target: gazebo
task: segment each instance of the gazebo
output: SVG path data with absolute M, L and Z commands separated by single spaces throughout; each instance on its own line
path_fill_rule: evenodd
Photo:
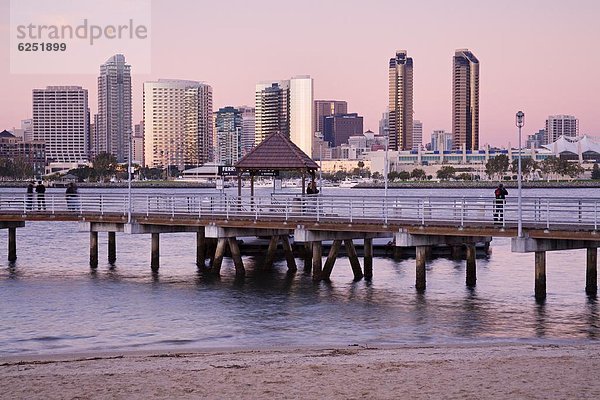
M 285 135 L 279 132 L 275 132 L 269 136 L 237 162 L 234 166 L 236 170 L 238 178 L 238 196 L 241 196 L 241 177 L 244 172 L 248 172 L 250 176 L 251 187 L 251 196 L 254 196 L 254 177 L 262 172 L 289 171 L 300 171 L 302 174 L 302 194 L 306 194 L 306 176 L 310 175 L 313 182 L 315 179 L 315 173 L 319 168 L 318 164 L 314 161 L 297 146 Z

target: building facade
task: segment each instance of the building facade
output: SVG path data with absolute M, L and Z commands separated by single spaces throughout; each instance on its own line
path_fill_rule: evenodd
M 395 150 L 411 150 L 413 146 L 413 59 L 407 56 L 406 50 L 398 50 L 395 57 L 390 59 L 389 64 L 389 148 Z
M 314 125 L 313 132 L 319 132 L 323 133 L 324 117 L 335 115 L 344 114 L 348 114 L 347 101 L 331 100 L 314 100 L 313 123 Z
M 453 145 L 453 149 L 460 149 L 464 144 L 467 150 L 479 150 L 479 61 L 472 52 L 467 49 L 457 49 L 453 59 L 453 82 L 452 80 L 453 94 L 452 123 L 454 136 Z
M 230 166 L 235 164 L 242 156 L 242 145 L 243 117 L 241 111 L 233 107 L 224 107 L 215 112 L 215 131 L 216 139 L 215 160 L 217 164 Z
M 412 150 L 415 151 L 419 150 L 424 147 L 423 146 L 423 126 L 422 122 L 418 120 L 414 120 L 413 123 L 413 143 Z
M 119 163 L 127 162 L 129 155 L 130 138 L 132 126 L 132 102 L 131 79 L 131 66 L 125 63 L 125 57 L 121 54 L 116 54 L 100 66 L 100 75 L 98 79 L 98 120 L 95 124 L 96 138 L 92 141 L 91 152 L 95 154 L 106 152 L 114 155 Z
M 44 141 L 45 145 L 46 156 L 49 162 L 56 162 L 71 163 L 84 162 L 89 159 L 89 133 L 90 126 L 88 100 L 88 91 L 79 86 L 49 86 L 45 89 L 33 89 L 33 141 Z
M 245 156 L 254 146 L 255 138 L 255 108 L 243 105 L 236 108 L 241 112 L 242 120 L 241 147 L 241 157 Z
M 571 137 L 575 137 L 579 136 L 579 120 L 575 116 L 569 115 L 551 115 L 546 119 L 545 138 L 545 144 L 549 144 L 558 140 L 560 136 Z
M 196 81 L 159 79 L 159 81 L 144 82 L 144 104 L 143 108 L 144 122 L 144 162 L 147 167 L 160 167 L 177 166 L 179 170 L 183 170 L 187 166 L 197 166 L 211 161 L 213 156 L 213 123 L 212 100 L 212 86 Z
M 547 144 L 546 141 L 546 133 L 545 129 L 542 129 L 538 131 L 538 132 L 531 135 L 528 135 L 526 143 L 526 147 L 529 148 L 540 148 L 542 145 Z
M 352 113 L 348 114 L 341 114 L 324 117 L 323 132 L 323 139 L 328 142 L 331 147 L 341 146 L 343 144 L 348 144 L 348 140 L 351 136 L 362 135 L 363 133 L 363 117 L 358 115 L 357 113 Z
M 306 154 L 310 156 L 312 152 L 312 146 L 314 134 L 313 127 L 313 110 L 314 90 L 313 79 L 306 75 L 293 77 L 290 81 L 290 139 L 295 144 Z
M 132 147 L 132 162 L 137 164 L 141 166 L 145 165 L 144 158 L 144 122 L 142 121 L 138 124 L 134 125 L 134 131 L 132 141 L 133 146 Z
M 5 130 L 0 133 L 0 158 L 6 158 L 14 161 L 19 159 L 23 161 L 27 164 L 32 167 L 35 176 L 40 176 L 44 174 L 46 162 L 45 151 L 45 143 L 42 141 L 26 141 L 21 137 L 17 137 Z
M 448 151 L 452 150 L 453 146 L 453 134 L 444 130 L 433 130 L 431 137 L 431 151 Z

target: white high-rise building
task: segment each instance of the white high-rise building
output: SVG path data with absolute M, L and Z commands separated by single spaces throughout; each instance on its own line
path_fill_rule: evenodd
M 444 130 L 433 130 L 431 137 L 431 150 L 434 151 L 440 151 L 440 152 L 452 150 L 453 144 L 453 134 Z
M 134 131 L 132 141 L 133 146 L 132 149 L 132 162 L 141 165 L 145 165 L 144 160 L 144 125 L 142 120 L 139 124 L 134 125 Z
M 418 120 L 414 120 L 413 123 L 413 145 L 412 150 L 415 151 L 422 149 L 423 130 L 423 126 L 422 122 Z
M 94 155 L 103 152 L 107 152 L 115 156 L 119 163 L 127 162 L 129 155 L 129 147 L 132 123 L 131 66 L 125 63 L 125 57 L 121 54 L 116 54 L 100 66 L 100 75 L 98 79 L 98 118 L 95 128 L 96 138 L 92 143 L 91 150 Z
M 33 89 L 33 140 L 45 140 L 46 155 L 49 162 L 72 163 L 87 162 L 89 154 L 89 130 L 90 126 L 88 102 L 88 91 L 79 86 L 49 86 L 45 89 Z
M 552 115 L 547 118 L 545 131 L 546 139 L 544 144 L 549 144 L 555 142 L 561 136 L 574 137 L 579 136 L 579 120 L 575 116 L 569 115 Z
M 241 155 L 242 157 L 248 153 L 254 146 L 255 138 L 255 108 L 243 105 L 236 108 L 242 113 L 242 122 L 241 145 Z
M 256 85 L 255 124 L 255 144 L 259 143 L 273 132 L 280 132 L 289 136 L 292 142 L 308 155 L 312 153 L 313 129 L 313 100 L 314 96 L 313 81 L 309 76 L 298 76 L 287 80 L 260 83 Z
M 393 150 L 409 150 L 413 149 L 413 88 L 413 59 L 407 56 L 406 50 L 397 50 L 395 57 L 390 59 L 389 64 L 389 148 Z
M 213 153 L 213 132 L 212 89 L 210 85 L 195 81 L 159 79 L 159 81 L 144 82 L 144 162 L 147 167 L 161 167 L 176 166 L 181 170 L 188 166 L 196 166 L 212 161 Z

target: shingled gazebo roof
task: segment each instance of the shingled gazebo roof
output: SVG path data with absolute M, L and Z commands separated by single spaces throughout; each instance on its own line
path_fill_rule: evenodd
M 320 167 L 286 136 L 279 131 L 270 135 L 235 164 L 235 168 L 239 170 L 255 171 L 260 170 L 316 170 Z

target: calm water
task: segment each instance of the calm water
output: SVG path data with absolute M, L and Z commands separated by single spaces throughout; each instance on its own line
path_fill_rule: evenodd
M 598 301 L 585 295 L 585 250 L 553 252 L 547 255 L 547 299 L 544 305 L 537 304 L 533 296 L 533 254 L 511 254 L 509 239 L 495 238 L 492 243 L 492 255 L 477 260 L 478 286 L 472 290 L 465 288 L 465 263 L 438 258 L 428 262 L 427 289 L 423 295 L 415 293 L 415 259 L 394 260 L 387 258 L 375 258 L 373 282 L 353 282 L 348 259 L 338 258 L 330 283 L 315 284 L 301 270 L 292 276 L 287 274 L 284 259 L 278 259 L 272 272 L 259 273 L 254 270 L 257 259 L 244 257 L 248 275 L 242 283 L 234 280 L 234 266 L 228 258 L 224 259 L 221 279 L 209 279 L 197 273 L 195 262 L 195 236 L 191 234 L 161 234 L 161 269 L 155 276 L 150 273 L 150 236 L 117 234 L 118 263 L 112 268 L 106 260 L 106 234 L 100 234 L 100 266 L 94 273 L 88 267 L 89 233 L 78 231 L 77 223 L 28 223 L 17 231 L 18 260 L 13 267 L 6 262 L 7 232 L 0 230 L 0 355 L 64 353 L 77 351 L 177 349 L 217 347 L 287 345 L 418 344 L 523 340 L 532 342 L 593 341 L 600 339 L 600 313 Z M 489 189 L 466 191 L 451 190 L 403 190 L 401 194 L 457 194 L 490 196 Z M 597 196 L 594 189 L 562 190 L 551 190 L 553 196 Z M 377 191 L 344 191 L 325 188 L 326 193 L 367 194 Z M 540 196 L 549 195 L 547 189 L 526 191 L 525 195 Z

